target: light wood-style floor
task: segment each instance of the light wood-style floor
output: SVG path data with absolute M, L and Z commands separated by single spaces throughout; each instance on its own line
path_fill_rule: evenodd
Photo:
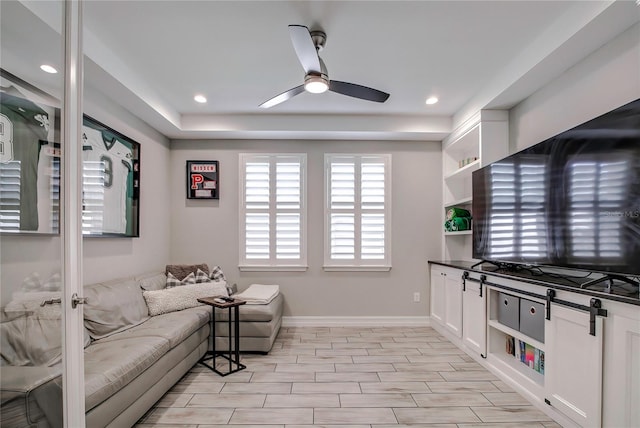
M 357 328 L 353 327 L 325 328 L 282 328 L 271 352 L 267 355 L 245 355 L 241 358 L 247 369 L 226 377 L 221 377 L 198 364 L 158 402 L 139 422 L 135 427 L 213 427 L 217 425 L 242 425 L 246 428 L 259 426 L 263 428 L 298 428 L 305 425 L 318 425 L 337 428 L 346 425 L 350 428 L 394 428 L 408 425 L 430 427 L 503 427 L 560 427 L 556 423 L 430 327 Z

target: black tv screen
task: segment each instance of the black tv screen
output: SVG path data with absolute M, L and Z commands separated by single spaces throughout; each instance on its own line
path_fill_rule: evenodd
M 639 99 L 506 158 L 475 171 L 472 178 L 473 258 L 487 261 L 568 267 L 601 272 L 640 275 L 640 103 Z

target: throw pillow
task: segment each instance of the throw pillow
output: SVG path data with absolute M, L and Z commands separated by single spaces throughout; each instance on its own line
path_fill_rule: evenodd
M 156 272 L 136 277 L 136 280 L 141 288 L 148 291 L 151 290 L 157 290 L 164 289 L 167 281 L 167 277 L 165 273 L 161 272 Z
M 153 316 L 203 305 L 196 300 L 203 297 L 222 296 L 227 295 L 225 282 L 211 282 L 199 284 L 194 284 L 164 289 L 165 290 L 144 291 L 143 296 L 147 304 L 150 316 Z
M 60 273 L 55 273 L 45 281 L 43 282 L 40 277 L 39 273 L 34 272 L 23 280 L 21 287 L 21 291 L 27 292 L 34 291 L 57 291 L 61 290 L 61 277 Z
M 198 269 L 196 274 L 195 277 L 195 282 L 198 283 L 210 282 L 211 280 L 208 274 L 200 269 Z
M 189 273 L 196 273 L 198 268 L 205 272 L 209 272 L 208 264 L 204 263 L 201 264 L 191 265 L 166 265 L 166 274 L 170 273 L 179 280 L 183 280 Z
M 173 274 L 169 273 L 167 275 L 166 288 L 172 288 L 174 287 L 188 285 L 196 283 L 196 279 L 194 273 L 192 272 L 185 277 L 182 281 L 178 280 Z
M 220 266 L 216 266 L 211 270 L 210 274 L 210 278 L 214 281 L 226 281 L 226 278 Z

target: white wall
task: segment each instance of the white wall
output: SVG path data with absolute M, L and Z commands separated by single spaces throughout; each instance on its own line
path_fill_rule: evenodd
M 636 99 L 640 98 L 640 24 L 637 24 L 593 53 L 520 103 L 510 111 L 510 143 L 512 152 L 521 150 L 598 116 Z
M 441 151 L 439 142 L 378 142 L 322 141 L 283 142 L 277 141 L 171 141 L 171 261 L 175 263 L 207 262 L 210 266 L 221 265 L 230 283 L 236 282 L 241 290 L 252 283 L 278 283 L 285 297 L 285 316 L 428 316 L 427 259 L 439 259 L 441 234 Z M 306 153 L 308 166 L 308 272 L 242 272 L 238 271 L 239 152 L 292 153 Z M 323 171 L 324 153 L 392 153 L 392 268 L 390 272 L 326 272 L 322 270 L 323 254 Z M 185 160 L 220 160 L 220 201 L 186 200 Z M 421 303 L 413 303 L 413 292 L 421 292 Z

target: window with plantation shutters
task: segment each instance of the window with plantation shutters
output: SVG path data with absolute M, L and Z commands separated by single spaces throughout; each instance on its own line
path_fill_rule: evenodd
M 348 270 L 352 269 L 363 270 L 389 270 L 391 266 L 390 247 L 391 155 L 360 155 L 326 154 L 325 159 L 325 191 L 326 195 L 325 220 L 325 270 Z
M 549 233 L 546 215 L 548 169 L 545 158 L 533 155 L 527 158 L 522 158 L 516 161 L 504 161 L 490 165 L 491 194 L 490 231 L 491 240 L 490 247 L 491 258 L 498 260 L 502 259 L 509 260 L 524 258 L 529 260 L 536 259 L 543 260 L 548 256 L 549 244 Z
M 306 270 L 306 206 L 305 199 L 306 155 L 300 154 L 240 154 L 240 178 L 242 193 L 240 211 L 241 215 L 240 234 L 240 270 Z

